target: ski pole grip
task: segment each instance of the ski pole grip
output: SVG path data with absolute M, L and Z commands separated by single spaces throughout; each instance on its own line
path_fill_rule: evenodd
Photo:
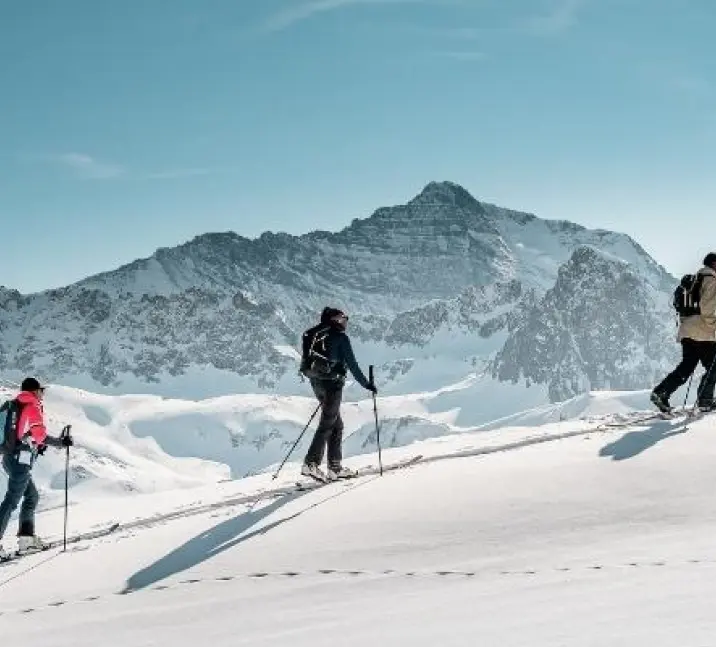
M 374 367 L 375 366 L 371 365 L 369 367 L 369 382 L 372 384 L 374 384 Z

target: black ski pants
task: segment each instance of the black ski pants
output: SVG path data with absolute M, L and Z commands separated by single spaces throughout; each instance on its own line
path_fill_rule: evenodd
M 689 339 L 683 339 L 681 343 L 683 355 L 682 360 L 675 370 L 666 377 L 654 390 L 667 398 L 688 381 L 700 362 L 706 371 L 700 382 L 698 390 L 698 403 L 703 404 L 712 403 L 714 396 L 714 388 L 716 384 L 716 367 L 714 363 L 716 356 L 716 342 L 696 341 Z
M 312 379 L 311 385 L 315 394 L 321 405 L 321 417 L 313 439 L 305 458 L 305 463 L 320 465 L 327 445 L 328 451 L 327 461 L 329 469 L 340 469 L 342 461 L 342 440 L 344 425 L 340 413 L 343 385 L 342 383 L 333 381 Z

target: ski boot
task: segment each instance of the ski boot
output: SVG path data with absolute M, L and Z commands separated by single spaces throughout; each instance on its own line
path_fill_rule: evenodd
M 319 466 L 313 463 L 308 464 L 304 463 L 301 469 L 301 474 L 322 483 L 327 483 L 329 480 L 328 476 L 319 468 Z
M 697 408 L 699 413 L 708 413 L 716 410 L 716 402 L 713 400 L 709 400 L 707 401 L 701 401 L 697 403 Z
M 18 537 L 18 554 L 23 555 L 46 550 L 49 547 L 36 535 L 22 535 Z
M 669 415 L 673 414 L 673 410 L 669 402 L 668 396 L 665 395 L 656 391 L 653 391 L 650 396 L 650 400 L 659 410 L 662 414 Z
M 358 473 L 350 468 L 338 466 L 339 467 L 332 467 L 328 469 L 328 478 L 332 481 L 343 479 L 348 479 L 357 477 Z

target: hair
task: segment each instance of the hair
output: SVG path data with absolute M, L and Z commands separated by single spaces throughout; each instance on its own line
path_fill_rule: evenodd
M 711 267 L 713 267 L 716 263 L 716 253 L 712 252 L 709 252 L 705 257 L 703 261 L 704 266 Z
M 341 314 L 344 314 L 342 310 L 332 307 L 326 306 L 322 312 L 321 317 L 321 323 L 328 324 L 331 320 L 334 317 Z

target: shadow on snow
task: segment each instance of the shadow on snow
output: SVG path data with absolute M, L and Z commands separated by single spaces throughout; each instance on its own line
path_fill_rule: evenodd
M 359 485 L 351 486 L 294 513 L 252 531 L 251 529 L 284 506 L 315 490 L 304 491 L 282 496 L 259 510 L 249 510 L 218 524 L 212 528 L 203 532 L 189 540 L 152 564 L 137 572 L 128 579 L 123 593 L 129 593 L 149 587 L 167 578 L 189 569 L 217 555 L 257 536 L 265 534 L 308 511 L 376 479 L 372 478 L 365 481 Z
M 617 440 L 602 447 L 599 453 L 600 457 L 610 457 L 615 461 L 630 459 L 649 449 L 662 441 L 687 432 L 688 421 L 681 421 L 676 424 L 668 420 L 659 420 L 642 431 L 630 431 Z

